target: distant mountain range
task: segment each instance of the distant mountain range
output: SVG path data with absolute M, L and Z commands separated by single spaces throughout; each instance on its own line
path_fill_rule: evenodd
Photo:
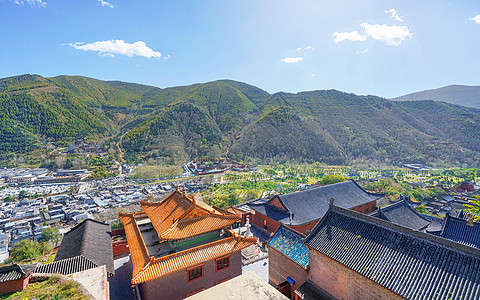
M 409 94 L 395 98 L 390 100 L 397 101 L 408 101 L 427 100 L 442 101 L 453 104 L 461 105 L 469 107 L 480 108 L 480 86 L 451 85 L 436 89 L 428 90 L 423 91 Z
M 128 162 L 153 160 L 178 164 L 194 157 L 209 156 L 228 156 L 234 159 L 248 161 L 254 159 L 264 162 L 288 161 L 307 162 L 317 161 L 332 164 L 367 163 L 399 164 L 406 163 L 424 163 L 436 165 L 457 165 L 480 166 L 480 110 L 431 100 L 413 101 L 393 101 L 374 96 L 360 96 L 333 90 L 270 94 L 259 88 L 240 82 L 224 80 L 163 89 L 137 84 L 114 81 L 104 81 L 78 76 L 62 76 L 47 78 L 36 75 L 23 75 L 0 79 L 0 160 L 9 161 L 18 157 L 29 157 L 30 153 L 47 153 L 48 144 L 65 145 L 79 139 L 102 142 L 113 149 L 119 146 Z

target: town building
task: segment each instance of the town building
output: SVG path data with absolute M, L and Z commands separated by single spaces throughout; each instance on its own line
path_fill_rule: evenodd
M 140 294 L 142 299 L 181 299 L 237 276 L 241 274 L 241 250 L 257 243 L 257 238 L 246 238 L 230 229 L 240 219 L 237 215 L 226 214 L 207 205 L 198 193 L 194 196 L 188 196 L 182 193 L 178 189 L 162 201 L 158 202 L 140 202 L 143 211 L 139 213 L 118 215 L 124 226 L 133 269 L 132 284 Z
M 384 197 L 384 194 L 375 194 L 366 191 L 352 180 L 342 182 L 283 195 L 276 195 L 266 202 L 252 202 L 247 205 L 255 212 L 252 218 L 253 223 L 273 233 L 279 228 L 280 224 L 287 226 L 303 234 L 307 234 L 323 216 L 328 211 L 330 199 L 335 199 L 335 203 L 341 207 L 351 209 L 363 213 L 372 213 L 376 208 L 377 201 Z

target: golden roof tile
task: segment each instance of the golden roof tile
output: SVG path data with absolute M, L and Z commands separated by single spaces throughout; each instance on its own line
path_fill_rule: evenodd
M 174 223 L 172 227 L 161 234 L 160 238 L 170 240 L 177 239 L 181 239 L 190 237 L 204 233 L 231 226 L 240 219 L 238 216 L 228 216 L 208 215 L 204 215 L 199 217 L 184 220 L 180 220 Z
M 133 275 L 138 274 L 145 266 L 150 260 L 148 252 L 142 236 L 137 224 L 135 218 L 133 214 L 126 214 L 120 213 L 119 217 L 124 226 L 126 236 L 133 266 Z
M 256 243 L 256 238 L 243 238 L 239 237 L 234 234 L 234 236 L 176 253 L 159 258 L 151 260 L 147 267 L 138 274 L 132 277 L 132 284 L 137 284 L 148 281 L 153 280 L 180 270 L 187 269 L 214 259 L 220 257 L 233 253 Z

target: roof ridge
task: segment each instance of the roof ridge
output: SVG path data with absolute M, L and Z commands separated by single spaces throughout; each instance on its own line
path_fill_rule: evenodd
M 196 251 L 196 250 L 217 244 L 219 244 L 228 240 L 231 240 L 235 238 L 232 236 L 230 237 L 229 237 L 222 239 L 206 244 L 201 245 L 194 247 L 181 251 L 177 252 L 164 256 L 157 258 L 154 259 L 153 262 L 156 263 L 176 256 L 185 254 L 187 253 Z
M 380 219 L 366 215 L 350 210 L 335 206 L 332 206 L 322 220 L 319 221 L 312 231 L 307 240 L 309 240 L 309 237 L 313 236 L 324 221 L 325 217 L 331 213 L 335 213 L 356 219 L 356 220 L 369 223 L 373 225 L 381 227 L 388 230 L 393 230 L 398 233 L 409 236 L 414 239 L 423 241 L 432 244 L 444 247 L 455 252 L 460 252 L 478 257 L 480 259 L 480 250 L 437 236 L 408 228 L 403 226 Z

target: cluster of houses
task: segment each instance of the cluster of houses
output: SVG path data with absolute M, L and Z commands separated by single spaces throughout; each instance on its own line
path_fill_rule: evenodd
M 92 142 L 88 143 L 83 140 L 78 140 L 68 146 L 67 153 L 88 153 L 97 154 L 106 153 L 106 150 L 99 144 L 94 143 Z
M 163 201 L 147 201 L 142 197 L 135 198 L 142 210 L 138 213 L 121 213 L 119 217 L 124 227 L 121 233 L 125 240 L 118 241 L 105 225 L 89 219 L 83 221 L 84 230 L 93 230 L 88 234 L 82 233 L 76 238 L 65 238 L 80 225 L 69 231 L 61 242 L 68 244 L 68 255 L 57 255 L 53 263 L 32 268 L 29 274 L 58 273 L 68 275 L 103 266 L 98 282 L 114 275 L 109 256 L 123 252 L 129 253 L 131 267 L 131 285 L 138 299 L 207 299 L 227 297 L 242 291 L 243 298 L 298 299 L 478 299 L 480 288 L 480 224 L 475 222 L 473 215 L 463 210 L 452 210 L 443 220 L 418 213 L 406 196 L 386 206 L 379 207 L 379 203 L 385 203 L 385 195 L 366 191 L 352 180 L 326 186 L 315 186 L 293 193 L 257 199 L 225 209 L 205 204 L 199 192 L 188 194 L 177 187 L 148 185 L 142 189 L 144 193 L 170 193 Z M 101 202 L 135 195 L 140 192 L 132 187 L 113 186 L 96 192 L 90 199 L 77 195 L 62 199 L 45 199 L 46 203 L 38 205 L 38 212 L 46 212 L 52 220 L 58 213 L 69 219 L 73 210 L 66 212 L 64 208 L 75 203 L 85 209 L 101 207 Z M 262 249 L 262 245 L 268 248 L 268 284 L 253 274 L 242 274 L 242 264 Z M 269 239 L 262 244 L 249 230 L 250 222 Z M 30 212 L 32 202 L 22 214 L 34 217 Z M 109 232 L 109 239 L 96 238 L 104 232 Z M 245 233 L 239 229 L 242 224 L 248 227 Z M 103 245 L 94 245 L 94 241 L 102 241 Z M 91 246 L 78 246 L 89 242 Z
M 197 175 L 205 175 L 225 172 L 225 171 L 229 170 L 236 171 L 245 171 L 246 165 L 235 162 L 228 158 L 222 158 L 218 160 L 207 160 L 205 161 L 196 159 L 187 163 L 185 167 L 187 171 L 188 171 L 192 174 Z
M 49 170 L 45 168 L 30 169 L 22 168 L 13 168 L 9 169 L 3 167 L 0 171 L 0 186 L 7 184 L 10 185 L 23 185 L 56 183 L 67 182 L 77 182 L 85 179 L 93 173 L 87 170 L 59 170 L 55 172 Z

